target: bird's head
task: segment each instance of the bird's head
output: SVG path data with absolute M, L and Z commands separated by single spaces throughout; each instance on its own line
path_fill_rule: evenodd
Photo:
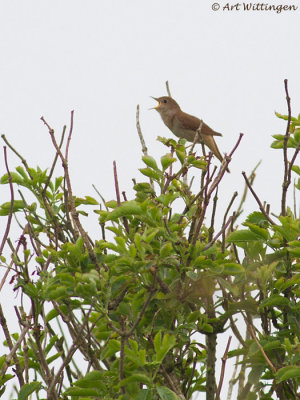
M 158 102 L 157 106 L 152 108 L 154 109 L 160 113 L 161 115 L 168 114 L 172 114 L 177 112 L 180 108 L 176 101 L 170 97 L 166 96 L 161 97 L 157 98 L 151 96 L 152 98 Z

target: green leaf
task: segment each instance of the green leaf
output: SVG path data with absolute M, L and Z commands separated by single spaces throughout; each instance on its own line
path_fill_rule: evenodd
M 104 358 L 108 358 L 110 357 L 119 351 L 120 351 L 120 342 L 117 340 L 113 339 L 109 341 L 107 345 L 101 353 L 100 359 L 103 360 Z
M 201 169 L 205 169 L 207 166 L 207 162 L 204 160 L 194 160 L 191 164 L 195 167 Z
M 74 383 L 76 386 L 81 388 L 100 389 L 104 390 L 105 388 L 105 384 L 103 380 L 103 373 L 100 371 L 92 371 L 88 373 L 87 373 L 84 378 L 80 379 Z
M 277 112 L 275 112 L 275 115 L 279 118 L 287 121 L 288 119 L 288 115 L 284 115 Z M 291 117 L 291 121 L 296 121 L 298 120 L 294 117 Z
M 284 140 L 284 135 L 280 134 L 276 134 L 271 136 L 277 140 Z
M 184 163 L 185 157 L 186 156 L 185 152 L 177 150 L 176 149 L 176 154 L 178 158 L 182 165 Z
M 17 166 L 19 167 L 16 167 L 17 172 L 24 178 L 24 181 L 29 181 L 30 179 L 30 178 L 25 170 L 22 166 Z
M 156 389 L 161 399 L 162 400 L 180 400 L 178 396 L 172 391 L 168 388 L 163 386 L 157 386 Z
M 138 392 L 140 393 L 133 399 L 136 400 L 152 400 L 153 396 L 152 398 L 152 390 L 148 389 L 142 389 Z
M 108 208 L 110 208 L 114 209 L 118 207 L 118 204 L 116 200 L 113 200 L 105 202 L 105 206 Z
M 12 182 L 17 184 L 20 185 L 24 185 L 24 181 L 20 176 L 19 174 L 15 172 L 11 172 L 11 174 Z M 0 183 L 3 184 L 8 184 L 9 182 L 8 175 L 7 173 L 1 177 Z
M 0 216 L 5 216 L 9 215 L 11 204 L 11 202 L 5 202 L 7 203 L 3 203 L 0 207 Z M 24 209 L 25 205 L 23 201 L 24 200 L 15 200 L 13 204 L 13 213 L 17 212 L 23 209 Z
M 295 378 L 300 377 L 300 366 L 295 365 L 291 365 L 282 368 L 277 371 L 276 376 L 278 383 L 286 380 Z
M 143 156 L 142 159 L 147 166 L 157 171 L 158 169 L 157 163 L 156 162 L 154 158 L 150 156 L 146 155 L 148 156 Z
M 224 269 L 222 272 L 222 274 L 229 275 L 234 275 L 242 273 L 246 272 L 245 271 L 244 267 L 242 265 L 235 263 L 225 263 L 224 265 L 223 263 Z
M 34 392 L 42 388 L 42 384 L 39 382 L 32 382 L 23 385 L 18 395 L 18 400 L 24 400 L 28 399 L 28 396 Z
M 298 143 L 300 142 L 300 129 L 296 129 L 294 133 L 294 138 L 297 144 Z
M 156 353 L 156 358 L 158 362 L 161 362 L 164 358 L 168 352 L 176 343 L 176 339 L 173 335 L 166 333 L 164 336 L 162 340 L 161 339 L 161 333 L 160 331 L 155 335 L 154 340 L 154 345 Z
M 161 164 L 162 166 L 164 171 L 173 163 L 176 161 L 177 161 L 176 158 L 173 157 L 171 153 L 167 154 L 161 157 Z
M 257 398 L 257 394 L 254 392 L 248 392 L 245 400 L 256 400 Z
M 129 383 L 137 383 L 139 382 L 144 383 L 144 384 L 149 386 L 152 385 L 152 381 L 148 376 L 141 374 L 131 374 L 130 376 L 120 381 L 119 385 L 121 386 L 125 385 Z
M 86 203 L 84 204 L 93 205 L 97 205 L 100 203 L 97 200 L 90 196 L 85 196 Z
M 168 242 L 164 243 L 160 249 L 160 257 L 163 258 L 167 257 L 172 251 L 173 249 L 172 243 L 171 242 Z
M 268 230 L 264 228 L 260 227 L 255 224 L 253 224 L 249 222 L 246 222 L 242 225 L 248 226 L 252 232 L 256 234 L 261 237 L 261 238 L 266 240 L 269 239 L 270 236 Z
M 152 180 L 158 181 L 160 180 L 160 176 L 157 172 L 150 168 L 142 168 L 138 170 L 144 175 L 148 177 L 154 179 Z
M 239 231 L 232 232 L 227 239 L 227 242 L 231 242 L 235 243 L 252 241 L 256 241 L 261 238 L 260 237 L 260 236 L 253 232 L 249 230 L 237 230 Z
M 268 224 L 269 224 L 268 220 L 266 218 L 261 212 L 255 211 L 248 215 L 245 222 L 248 223 L 257 225 L 261 227 L 263 227 Z
M 65 177 L 57 177 L 55 180 L 55 191 L 57 191 L 61 184 L 64 178 Z
M 288 304 L 289 302 L 289 300 L 285 297 L 275 294 L 270 297 L 264 300 L 260 303 L 260 308 L 267 307 L 280 306 L 284 306 Z
M 92 389 L 88 388 L 85 388 L 71 387 L 64 392 L 64 395 L 77 396 L 98 396 L 99 394 L 99 390 Z
M 294 165 L 292 168 L 293 171 L 299 175 L 300 175 L 300 167 L 298 165 Z
M 133 201 L 129 201 L 122 203 L 119 207 L 115 209 L 111 212 L 106 215 L 105 219 L 106 221 L 111 220 L 112 220 L 123 217 L 128 217 L 134 215 L 139 215 L 143 214 L 143 211 L 141 207 L 136 201 L 132 200 Z

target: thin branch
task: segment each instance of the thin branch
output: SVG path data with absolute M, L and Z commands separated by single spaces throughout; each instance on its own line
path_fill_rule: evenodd
M 245 184 L 245 185 L 243 193 L 239 204 L 235 213 L 236 215 L 236 217 L 237 219 L 242 212 L 242 207 L 246 199 L 248 191 L 248 187 L 246 183 Z M 256 176 L 255 172 L 261 163 L 261 161 L 258 162 L 258 163 L 253 169 L 250 174 L 248 179 L 252 186 Z
M 114 180 L 115 184 L 115 187 L 117 202 L 119 208 L 121 205 L 121 201 L 119 187 L 118 177 L 117 172 L 116 161 L 113 161 Z M 126 217 L 122 217 L 122 218 L 126 232 L 129 233 L 129 228 L 128 221 Z
M 222 164 L 219 172 L 211 186 L 211 187 L 208 194 L 210 196 L 217 186 L 222 178 L 228 166 L 229 162 L 229 160 L 231 160 L 232 156 L 236 150 L 240 143 L 243 136 L 243 133 L 240 133 L 239 137 L 236 144 L 228 156 L 226 156 L 230 159 Z
M 223 176 L 228 166 L 228 164 L 231 159 L 233 154 L 239 145 L 241 140 L 243 136 L 243 133 L 240 133 L 239 137 L 236 144 L 231 152 L 228 157 L 228 159 L 226 162 L 222 163 L 218 174 L 210 186 L 209 189 L 207 184 L 203 187 L 205 187 L 205 198 L 204 203 L 199 220 L 195 229 L 195 231 L 193 234 L 193 238 L 192 243 L 194 246 L 196 242 L 204 219 L 206 211 L 208 205 L 212 194 L 217 187 Z
M 167 80 L 166 82 L 165 85 L 166 83 L 166 88 L 168 96 L 171 97 L 172 97 L 171 94 L 169 87 L 169 83 Z
M 157 273 L 157 268 L 156 266 L 152 266 L 149 268 L 149 272 L 154 276 L 155 276 L 158 283 L 163 293 L 166 294 L 171 292 L 171 289 L 169 287 Z
M 201 133 L 203 125 L 203 121 L 201 120 L 200 119 L 200 123 L 199 127 L 196 131 L 194 138 L 193 143 L 190 150 L 189 154 L 192 154 L 195 146 L 199 139 L 201 140 Z
M 15 261 L 13 256 L 12 258 L 12 259 L 1 281 L 0 286 L 0 292 L 1 292 L 7 277 Z M 21 245 L 21 240 L 19 240 L 16 249 L 14 249 L 10 241 L 10 239 L 7 239 L 8 244 L 11 246 L 11 249 L 14 254 L 12 255 L 15 256 L 17 256 L 18 251 Z M 23 230 L 21 236 L 22 238 L 27 229 L 27 224 L 26 226 Z
M 143 306 L 143 307 L 137 319 L 130 330 L 127 334 L 128 337 L 132 335 L 134 331 L 140 322 L 153 296 L 156 290 L 155 291 L 156 274 L 154 277 L 152 286 L 151 286 L 149 294 L 147 299 Z
M 269 216 L 266 212 L 261 202 L 256 194 L 253 189 L 252 186 L 249 181 L 247 177 L 245 172 L 242 172 L 242 174 L 245 180 L 247 185 L 255 199 L 262 213 L 269 222 L 273 225 L 275 225 L 275 223 Z
M 0 373 L 0 376 L 3 376 L 10 365 L 10 362 L 14 359 L 15 355 L 26 335 L 30 328 L 30 325 L 26 326 L 25 326 L 19 335 L 18 339 L 12 348 L 9 354 L 5 357 L 5 361 Z
M 233 220 L 234 216 L 233 214 L 228 220 L 225 225 L 223 225 L 221 230 L 218 233 L 202 250 L 203 251 L 204 251 L 210 248 L 216 241 L 219 237 L 220 235 L 224 233 L 231 222 Z
M 226 348 L 224 354 L 222 358 L 222 363 L 221 374 L 219 383 L 215 400 L 219 400 L 220 398 L 220 394 L 222 387 L 224 378 L 226 363 L 228 357 L 228 353 L 232 337 L 231 335 L 228 340 Z
M 47 393 L 51 395 L 53 393 L 55 385 L 58 383 L 59 379 L 65 368 L 70 362 L 71 361 L 74 354 L 80 345 L 81 340 L 82 341 L 84 329 L 87 324 L 88 324 L 90 315 L 92 311 L 92 307 L 91 306 L 80 329 L 77 334 L 75 339 L 66 356 L 63 362 L 55 376 L 53 378 L 50 385 L 48 390 Z
M 290 99 L 288 91 L 288 80 L 286 79 L 285 78 L 284 83 L 285 91 L 288 110 L 288 117 L 286 131 L 284 138 L 283 147 L 284 170 L 284 179 L 282 187 L 283 187 L 282 193 L 281 206 L 281 213 L 283 216 L 286 215 L 286 202 L 287 190 L 290 183 L 289 176 L 289 169 L 287 151 L 287 146 L 288 140 L 290 136 L 291 112 L 291 106 Z
M 91 245 L 89 238 L 87 234 L 84 230 L 81 224 L 78 213 L 75 206 L 75 201 L 72 193 L 72 189 L 69 172 L 68 165 L 68 161 L 63 155 L 57 143 L 55 138 L 54 131 L 50 126 L 45 120 L 42 116 L 41 119 L 47 127 L 52 140 L 52 142 L 56 150 L 59 155 L 62 162 L 65 173 L 65 177 L 68 191 L 67 189 L 69 199 L 69 203 L 71 211 L 71 216 L 73 220 L 74 226 L 76 226 L 83 240 L 88 253 L 91 260 L 94 264 L 97 270 L 100 271 L 100 267 L 95 254 Z M 67 149 L 66 152 L 66 156 L 68 156 L 68 151 L 69 145 L 71 138 L 73 126 L 73 122 L 74 110 L 71 113 L 71 124 L 68 139 Z M 76 241 L 78 238 L 78 232 L 74 231 Z
M 223 222 L 222 226 L 224 227 L 225 225 L 227 216 L 233 203 L 235 199 L 238 195 L 238 194 L 237 190 L 233 195 L 226 210 L 224 215 Z M 225 242 L 226 230 L 224 230 L 222 236 L 222 251 L 224 254 L 225 248 Z M 236 220 L 235 219 L 236 214 L 234 213 L 233 212 L 233 217 L 232 221 Z
M 47 180 L 43 189 L 44 194 L 45 193 L 47 189 L 53 174 L 56 164 L 59 155 L 56 151 L 55 157 L 50 170 Z M 64 139 L 66 129 L 66 125 L 65 127 L 64 125 L 63 130 L 60 143 L 59 144 L 59 148 L 61 149 Z
M 12 178 L 8 165 L 7 156 L 6 146 L 4 146 L 4 158 L 6 170 L 8 175 L 8 179 L 10 191 L 10 195 L 11 199 L 10 202 L 10 206 L 7 223 L 0 247 L 0 256 L 2 253 L 5 245 L 10 229 L 12 218 L 13 212 L 14 198 L 14 194 Z
M 113 161 L 113 167 L 114 175 L 115 187 L 117 202 L 118 207 L 122 206 L 121 205 L 121 202 L 119 188 L 117 173 L 116 162 L 117 161 Z
M 119 378 L 121 382 L 124 378 L 124 366 L 125 350 L 125 346 L 126 336 L 122 335 L 121 337 L 120 352 L 119 375 Z M 120 324 L 122 332 L 125 332 L 125 318 L 122 314 L 120 317 Z M 122 385 L 120 389 L 122 394 L 125 394 L 125 387 Z
M 18 345 L 17 347 L 13 345 L 10 332 L 9 332 L 5 317 L 0 303 L 0 323 L 2 327 L 8 346 L 10 350 L 10 354 L 8 355 L 8 359 L 7 363 L 4 363 L 1 373 L 2 377 L 2 371 L 4 374 L 9 365 L 9 362 L 13 359 L 15 364 L 17 377 L 18 377 L 20 387 L 24 386 L 24 381 L 22 373 L 22 371 L 19 360 L 16 354 L 16 352 L 19 348 L 20 344 L 29 328 L 25 331 L 25 329 L 21 332 L 22 336 L 22 340 L 21 341 L 17 341 Z
M 71 111 L 71 115 L 70 126 L 69 133 L 66 146 L 65 157 L 66 162 L 68 163 L 68 155 L 70 143 L 72 135 L 73 129 L 73 122 L 74 114 L 74 110 Z
M 239 354 L 236 358 L 236 362 L 234 368 L 231 379 L 230 378 L 229 384 L 227 396 L 227 400 L 231 400 L 233 387 L 235 383 L 236 379 L 236 376 L 238 368 L 239 358 Z
M 215 195 L 213 199 L 213 208 L 211 218 L 211 223 L 208 232 L 209 232 L 208 241 L 211 242 L 213 237 L 214 229 L 215 215 L 217 206 L 218 196 L 218 186 Z
M 248 328 L 252 337 L 255 341 L 259 349 L 265 360 L 270 367 L 270 368 L 275 375 L 277 373 L 275 366 L 274 366 L 265 352 L 263 348 L 259 342 L 257 338 L 254 330 L 252 324 L 251 324 L 246 320 Z
M 4 134 L 1 135 L 1 136 L 4 141 L 11 150 L 18 156 L 25 167 L 26 170 L 31 179 L 33 179 L 29 171 L 29 167 L 26 160 L 21 156 L 13 146 L 9 143 Z
M 137 105 L 136 118 L 136 126 L 139 137 L 142 147 L 142 151 L 145 157 L 146 156 L 148 155 L 148 150 L 146 145 L 145 142 L 142 132 L 139 119 L 139 109 L 140 111 L 139 105 Z

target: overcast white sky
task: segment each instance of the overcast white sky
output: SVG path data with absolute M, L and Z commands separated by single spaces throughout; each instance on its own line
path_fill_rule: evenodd
M 70 151 L 70 166 L 75 194 L 96 196 L 91 186 L 95 184 L 107 200 L 114 198 L 112 162 L 117 160 L 120 188 L 131 195 L 132 177 L 144 180 L 136 170 L 142 166 L 141 149 L 135 126 L 136 105 L 140 104 L 142 129 L 150 154 L 158 159 L 167 149 L 155 140 L 158 135 L 172 137 L 156 112 L 147 110 L 155 104 L 149 96 L 161 96 L 166 94 L 165 81 L 169 81 L 172 94 L 184 110 L 201 118 L 224 137 L 216 139 L 221 152 L 230 152 L 241 131 L 245 134 L 230 166 L 231 171 L 221 184 L 219 195 L 221 203 L 227 204 L 234 191 L 242 192 L 243 182 L 241 171 L 249 172 L 262 159 L 254 186 L 261 199 L 270 202 L 274 213 L 279 213 L 282 170 L 282 159 L 280 151 L 270 149 L 271 135 L 285 132 L 285 123 L 275 117 L 274 110 L 286 114 L 286 105 L 283 80 L 288 78 L 293 114 L 300 113 L 299 0 L 289 0 L 288 4 L 299 7 L 296 11 L 235 11 L 221 10 L 228 2 L 221 0 L 219 11 L 212 11 L 213 0 L 125 0 L 50 0 L 2 0 L 0 6 L 0 129 L 32 166 L 49 167 L 54 153 L 47 130 L 40 120 L 42 114 L 59 135 L 64 124 L 69 124 L 71 109 L 75 110 L 74 131 Z M 0 187 L 2 203 L 9 200 L 7 187 Z M 9 152 L 9 162 L 11 170 L 20 162 Z M 249 195 L 246 208 L 249 213 L 257 207 Z M 269 4 L 286 4 L 288 0 L 271 0 Z M 0 174 L 6 173 L 1 154 Z

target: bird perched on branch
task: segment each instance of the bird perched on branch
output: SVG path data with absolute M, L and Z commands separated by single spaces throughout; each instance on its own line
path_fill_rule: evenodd
M 177 102 L 173 98 L 166 96 L 157 98 L 151 97 L 159 103 L 154 109 L 158 111 L 165 125 L 178 137 L 184 138 L 193 143 L 197 129 L 199 133 L 199 138 L 196 142 L 205 144 L 218 159 L 222 162 L 223 158 L 214 139 L 214 136 L 222 136 L 222 134 L 215 131 L 206 124 L 196 117 L 182 111 Z M 227 170 L 229 172 L 228 167 Z

